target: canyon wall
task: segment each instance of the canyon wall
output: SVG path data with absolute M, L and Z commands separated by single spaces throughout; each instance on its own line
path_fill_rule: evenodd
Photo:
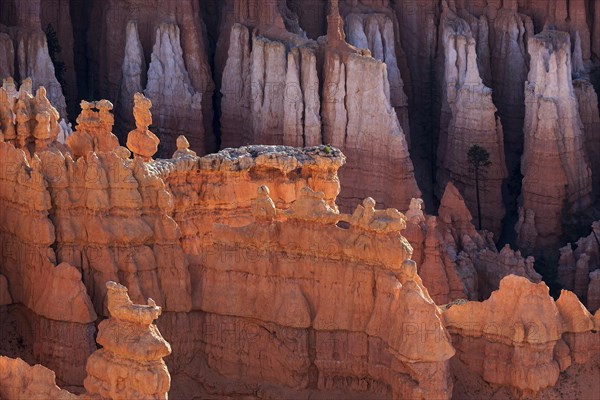
M 385 205 L 406 208 L 411 198 L 419 196 L 405 138 L 396 110 L 400 111 L 400 120 L 408 128 L 407 109 L 402 80 L 396 60 L 394 25 L 389 17 L 380 16 L 381 22 L 372 36 L 379 37 L 379 45 L 383 47 L 380 28 L 386 38 L 387 48 L 376 52 L 374 59 L 364 50 L 358 50 L 347 44 L 343 30 L 343 22 L 336 3 L 330 10 L 327 36 L 319 39 L 318 43 L 307 39 L 303 31 L 293 30 L 279 7 L 272 6 L 269 19 L 256 14 L 259 18 L 251 18 L 244 14 L 235 13 L 234 20 L 245 23 L 233 23 L 230 30 L 229 48 L 223 72 L 221 114 L 221 147 L 245 145 L 250 143 L 307 146 L 325 143 L 338 147 L 347 155 L 349 161 L 340 174 L 345 184 L 338 203 L 347 211 L 356 202 L 369 195 Z M 365 32 L 359 29 L 348 34 L 352 37 Z M 370 42 L 366 39 L 356 44 L 368 46 Z M 348 93 L 358 94 L 347 101 Z M 220 37 L 228 34 L 224 29 Z
M 507 175 L 504 153 L 503 125 L 495 115 L 497 111 L 492 100 L 492 90 L 483 84 L 477 61 L 477 43 L 467 22 L 459 17 L 447 6 L 442 13 L 440 37 L 441 49 L 444 54 L 441 69 L 444 85 L 442 91 L 442 112 L 440 124 L 440 135 L 438 151 L 438 185 L 443 189 L 450 180 L 459 189 L 465 198 L 470 210 L 478 210 L 478 201 L 484 205 L 481 209 L 481 221 L 477 221 L 479 226 L 493 232 L 498 238 L 501 231 L 501 223 L 505 213 L 501 190 L 502 184 Z M 473 146 L 477 146 L 488 154 L 487 165 L 476 166 L 469 153 Z M 480 30 L 488 30 L 487 25 L 483 24 Z M 476 218 L 480 217 L 475 213 Z
M 463 197 L 455 186 L 448 184 L 437 217 L 424 215 L 421 200 L 413 197 L 405 214 L 393 208 L 378 209 L 375 199 L 365 198 L 351 214 L 339 213 L 336 201 L 341 189 L 337 173 L 347 159 L 337 148 L 323 145 L 301 149 L 281 146 L 249 146 L 200 157 L 191 153 L 187 141 L 179 140 L 176 158 L 152 161 L 156 145 L 142 157 L 130 141 L 134 157 L 111 137 L 112 117 L 108 101 L 84 102 L 77 128 L 66 146 L 40 133 L 56 131 L 57 114 L 48 108 L 43 89 L 33 97 L 23 88 L 17 101 L 31 105 L 19 117 L 36 118 L 32 134 L 0 144 L 2 171 L 1 237 L 11 251 L 3 252 L 0 269 L 8 294 L 0 307 L 1 324 L 15 330 L 1 351 L 53 369 L 60 385 L 85 388 L 89 394 L 112 398 L 163 395 L 168 389 L 173 397 L 255 395 L 259 398 L 322 395 L 331 397 L 398 398 L 450 398 L 454 392 L 451 376 L 464 370 L 451 368 L 455 353 L 444 317 L 467 299 L 487 298 L 494 290 L 504 293 L 514 280 L 540 282 L 530 260 L 507 248 L 497 252 L 489 233 L 477 231 Z M 566 369 L 569 357 L 581 364 L 587 363 L 583 348 L 595 340 L 588 322 L 580 327 L 572 310 L 584 309 L 574 295 L 566 294 L 565 319 L 574 326 L 560 334 L 569 350 L 560 344 L 561 369 Z M 551 373 L 536 380 L 490 378 L 475 365 L 470 371 L 488 382 L 519 390 L 535 392 L 556 384 L 545 353 L 536 366 Z M 135 97 L 136 134 L 145 133 L 151 124 L 150 101 L 138 93 Z M 12 383 L 32 374 L 19 360 L 10 362 L 9 373 L 0 377 Z M 49 370 L 35 366 L 41 373 L 40 392 L 70 396 L 54 386 Z M 552 313 L 535 313 L 544 323 L 552 324 Z M 92 142 L 88 151 L 75 150 L 71 144 Z M 100 351 L 93 342 L 97 322 Z M 560 346 L 554 336 L 545 347 Z M 489 318 L 490 311 L 469 314 Z M 446 312 L 435 304 L 450 303 Z M 480 308 L 502 295 L 494 294 Z M 131 346 L 132 339 L 148 347 Z M 162 312 L 157 327 L 151 322 Z M 167 378 L 163 356 L 172 377 Z M 503 279 L 508 273 L 524 276 Z M 475 353 L 458 345 L 459 352 Z
M 385 206 L 395 206 L 405 210 L 408 206 L 411 198 L 421 196 L 415 179 L 413 165 L 408 153 L 408 145 L 396 114 L 390 103 L 390 88 L 385 65 L 350 45 L 346 42 L 342 19 L 338 12 L 337 5 L 334 1 L 328 19 L 328 29 L 327 36 L 321 38 L 321 43 L 325 48 L 323 71 L 323 88 L 333 88 L 324 98 L 323 109 L 323 141 L 341 149 L 350 161 L 340 173 L 340 178 L 344 183 L 340 197 L 340 205 L 347 208 L 349 204 L 355 203 L 369 194 Z M 348 96 L 353 93 L 352 100 L 347 101 Z
M 531 56 L 531 68 L 525 89 L 526 97 L 525 144 L 522 161 L 523 183 L 523 206 L 525 210 L 532 210 L 535 214 L 535 225 L 538 235 L 535 242 L 537 246 L 546 246 L 556 244 L 562 232 L 561 220 L 565 215 L 584 210 L 590 205 L 592 188 L 591 173 L 584 147 L 584 131 L 571 78 L 572 71 L 570 39 L 568 33 L 546 30 L 528 40 L 528 50 Z
M 414 398 L 491 397 L 499 384 L 498 395 L 597 397 L 599 387 L 579 384 L 597 371 L 598 329 L 600 294 L 598 223 L 574 244 L 571 228 L 597 219 L 600 120 L 595 82 L 600 58 L 600 6 L 593 1 L 489 0 L 368 0 L 316 1 L 187 0 L 172 2 L 122 1 L 8 0 L 0 3 L 0 77 L 5 78 L 0 96 L 0 355 L 1 397 L 73 397 L 55 385 L 82 390 L 87 361 L 90 396 L 122 397 L 124 392 L 109 387 L 115 379 L 125 379 L 129 396 L 165 396 L 169 386 L 162 357 L 169 352 L 151 322 L 163 310 L 157 324 L 174 351 L 165 361 L 172 375 L 171 395 L 177 397 L 201 396 Z M 110 290 L 127 288 L 131 299 L 148 307 L 125 304 L 153 319 L 124 322 L 111 312 Z M 474 144 L 488 151 L 491 163 L 480 186 L 481 219 L 477 211 L 477 189 L 467 152 Z M 138 346 L 122 348 L 105 332 L 128 328 L 136 325 L 131 339 L 152 336 L 149 351 L 156 353 L 140 362 Z M 565 288 L 558 301 L 551 300 L 538 268 L 554 294 Z M 136 382 L 136 375 L 152 376 L 152 386 Z M 94 353 L 96 330 L 105 350 Z M 110 361 L 119 365 L 118 374 L 106 374 Z M 72 135 L 64 117 L 77 125 Z
M 448 180 L 453 180 L 467 201 L 470 211 L 477 217 L 472 178 L 462 159 L 465 149 L 476 144 L 489 150 L 492 163 L 485 180 L 482 226 L 495 233 L 495 240 L 515 244 L 513 227 L 520 207 L 537 211 L 519 199 L 524 173 L 521 160 L 525 143 L 525 84 L 532 61 L 527 42 L 545 28 L 569 33 L 571 68 L 591 171 L 597 176 L 595 136 L 599 130 L 593 85 L 598 65 L 598 8 L 594 2 L 558 0 L 554 2 L 506 0 L 424 0 L 401 2 L 360 0 L 312 1 L 304 5 L 296 0 L 261 2 L 230 0 L 224 2 L 187 0 L 154 5 L 138 0 L 94 2 L 75 5 L 62 0 L 38 0 L 26 3 L 7 0 L 2 6 L 0 49 L 5 56 L 0 69 L 3 75 L 32 76 L 34 87 L 43 83 L 62 117 L 76 118 L 78 99 L 105 98 L 115 104 L 115 133 L 123 144 L 133 125 L 131 111 L 133 93 L 142 92 L 154 102 L 154 130 L 161 139 L 158 157 L 168 158 L 176 148 L 175 139 L 182 134 L 188 138 L 192 149 L 201 155 L 223 148 L 252 144 L 278 144 L 298 146 L 334 144 L 348 155 L 347 167 L 341 170 L 343 185 L 339 206 L 350 211 L 354 203 L 371 194 L 382 204 L 406 209 L 411 198 L 422 196 L 429 211 L 435 210 Z M 339 12 L 344 41 L 359 49 L 362 79 L 344 81 L 337 78 L 327 55 L 338 52 L 329 42 L 327 15 Z M 462 46 L 445 40 L 450 32 L 466 38 L 464 64 L 457 80 L 446 61 L 455 51 L 461 60 Z M 51 24 L 60 50 L 54 41 L 48 48 L 40 34 Z M 339 64 L 350 72 L 357 59 Z M 470 64 L 468 83 L 462 76 Z M 550 203 L 563 202 L 559 193 Z M 334 139 L 343 130 L 344 140 Z M 395 143 L 404 134 L 404 143 Z
M 159 6 L 135 0 L 93 2 L 89 11 L 90 25 L 88 29 L 87 57 L 90 65 L 90 87 L 84 97 L 107 98 L 117 105 L 116 135 L 124 142 L 128 131 L 132 129 L 131 108 L 131 96 L 142 88 L 155 105 L 155 122 L 158 133 L 163 142 L 159 155 L 167 158 L 175 149 L 175 138 L 181 134 L 187 135 L 199 153 L 213 152 L 216 148 L 213 132 L 213 109 L 212 98 L 214 87 L 207 52 L 207 41 L 198 2 L 188 1 L 164 2 Z

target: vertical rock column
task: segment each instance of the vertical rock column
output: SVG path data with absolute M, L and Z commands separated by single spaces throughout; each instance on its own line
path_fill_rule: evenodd
M 321 127 L 319 89 L 316 60 L 316 50 L 313 42 L 300 43 L 284 40 L 272 40 L 262 36 L 257 36 L 256 32 L 242 24 L 234 24 L 231 30 L 229 52 L 223 75 L 221 91 L 222 95 L 221 135 L 223 148 L 252 144 L 263 144 L 301 146 L 312 146 L 321 144 Z
M 501 190 L 502 182 L 507 176 L 504 154 L 503 130 L 500 121 L 494 116 L 497 110 L 492 101 L 492 90 L 484 85 L 477 64 L 476 43 L 468 24 L 451 10 L 446 7 L 442 16 L 441 41 L 444 53 L 443 76 L 443 109 L 450 112 L 450 121 L 444 116 L 441 121 L 440 145 L 438 151 L 438 162 L 440 166 L 438 177 L 439 191 L 443 190 L 450 179 L 462 193 L 471 212 L 477 217 L 477 204 L 475 176 L 468 162 L 468 152 L 472 146 L 477 145 L 489 152 L 491 164 L 480 177 L 480 189 L 482 228 L 493 232 L 498 237 L 505 212 Z
M 158 127 L 161 146 L 158 156 L 169 157 L 176 149 L 176 138 L 183 134 L 187 137 L 193 150 L 200 154 L 205 154 L 205 133 L 203 121 L 202 105 L 204 101 L 202 93 L 196 91 L 192 85 L 184 62 L 184 58 L 180 40 L 180 29 L 175 23 L 163 23 L 156 29 L 156 37 L 148 72 L 148 79 L 144 94 L 151 100 L 154 107 L 154 121 Z M 208 97 L 206 101 L 212 101 Z
M 116 115 L 122 127 L 132 127 L 135 125 L 132 111 L 134 106 L 134 94 L 143 92 L 143 82 L 146 82 L 146 78 L 147 69 L 142 46 L 139 36 L 136 21 L 129 21 L 126 28 L 125 54 L 122 66 L 122 72 L 118 106 L 116 110 Z M 125 138 L 124 132 L 119 132 L 124 140 Z
M 337 2 L 333 2 L 328 19 L 328 35 L 319 40 L 324 52 L 323 79 L 323 107 L 322 112 L 324 141 L 341 149 L 348 158 L 347 166 L 339 172 L 343 187 L 337 202 L 344 209 L 348 209 L 369 195 L 387 207 L 393 206 L 402 209 L 408 208 L 411 198 L 420 197 L 420 191 L 415 181 L 413 165 L 409 156 L 407 143 L 395 111 L 390 102 L 390 90 L 386 65 L 380 61 L 346 43 L 342 18 L 337 7 Z
M 48 93 L 48 97 L 51 102 L 56 108 L 62 118 L 66 118 L 66 103 L 61 86 L 55 75 L 55 69 L 49 54 L 47 41 L 44 33 L 41 28 L 41 23 L 39 18 L 40 10 L 40 4 L 39 0 L 34 0 L 30 2 L 20 2 L 17 8 L 17 16 L 19 29 L 16 32 L 14 39 L 16 43 L 16 58 L 19 75 L 22 81 L 26 76 L 32 78 L 33 88 L 44 85 Z
M 598 97 L 591 83 L 585 79 L 577 79 L 573 81 L 575 93 L 577 97 L 579 109 L 579 113 L 584 127 L 584 146 L 592 173 L 594 194 L 597 195 L 600 193 L 600 112 L 598 106 Z
M 394 24 L 390 16 L 381 13 L 367 14 L 351 13 L 346 18 L 346 30 L 348 43 L 359 48 L 364 48 L 369 49 L 374 58 L 385 63 L 387 67 L 387 71 L 390 88 L 390 101 L 395 110 L 408 143 L 410 143 L 410 129 L 409 120 L 408 99 L 404 90 L 404 83 L 400 73 L 396 52 L 396 45 L 394 28 Z
M 526 100 L 525 143 L 522 161 L 524 208 L 534 210 L 536 217 L 535 224 L 539 234 L 537 241 L 538 246 L 554 245 L 562 232 L 561 219 L 571 213 L 583 210 L 590 205 L 592 186 L 591 175 L 584 149 L 584 133 L 571 78 L 571 53 L 570 38 L 567 33 L 556 31 L 546 30 L 529 40 L 528 47 L 531 58 L 531 68 L 525 90 Z
M 90 394 L 112 399 L 167 399 L 171 381 L 167 367 L 162 358 L 171 354 L 171 346 L 162 336 L 153 321 L 161 315 L 161 309 L 150 297 L 145 305 L 133 304 L 128 295 L 127 288 L 110 280 L 106 285 L 108 292 L 108 306 L 110 318 L 100 323 L 97 342 L 104 347 L 96 351 L 89 357 L 86 368 L 88 374 L 83 384 Z
M 525 102 L 523 88 L 528 72 L 526 42 L 528 36 L 533 34 L 533 24 L 530 18 L 518 13 L 516 2 L 503 1 L 503 7 L 497 10 L 495 17 L 490 20 L 490 46 L 493 98 L 503 125 L 508 169 L 511 174 L 517 173 L 521 155 L 523 151 L 523 123 L 525 115 Z

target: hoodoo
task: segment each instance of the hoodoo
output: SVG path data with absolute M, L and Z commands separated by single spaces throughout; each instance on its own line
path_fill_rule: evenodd
M 594 0 L 105 0 L 101 1 L 1 0 L 0 9 L 0 399 L 118 400 L 211 398 L 286 399 L 587 399 L 600 399 L 600 114 L 597 107 L 600 70 L 600 5 Z

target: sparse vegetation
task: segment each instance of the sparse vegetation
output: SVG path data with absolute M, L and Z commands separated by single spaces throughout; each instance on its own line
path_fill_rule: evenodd
M 467 155 L 468 157 L 468 162 L 474 173 L 476 189 L 476 196 L 478 220 L 478 229 L 482 230 L 480 195 L 480 179 L 484 178 L 488 168 L 491 164 L 489 152 L 484 148 L 474 144 L 468 151 Z

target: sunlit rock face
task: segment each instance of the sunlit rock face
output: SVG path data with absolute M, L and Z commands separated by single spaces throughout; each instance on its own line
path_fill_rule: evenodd
M 572 292 L 564 291 L 556 302 L 548 295 L 548 288 L 544 283 L 534 284 L 524 278 L 511 275 L 503 279 L 498 290 L 492 293 L 489 299 L 481 303 L 471 302 L 451 306 L 443 315 L 445 325 L 451 333 L 462 368 L 472 371 L 487 382 L 513 388 L 513 395 L 532 395 L 557 384 L 560 372 L 565 370 L 573 364 L 584 364 L 597 355 L 600 348 L 593 318 Z M 586 354 L 582 346 L 589 346 Z
M 600 121 L 597 98 L 600 8 L 594 1 L 576 0 L 313 0 L 238 0 L 124 1 L 8 0 L 0 2 L 0 385 L 0 399 L 41 399 L 292 398 L 439 399 L 522 398 L 599 398 L 600 229 L 597 206 Z M 467 152 L 476 144 L 490 154 L 479 192 Z
M 337 4 L 330 8 L 328 19 L 328 34 L 316 42 L 306 38 L 306 34 L 290 21 L 283 6 L 273 6 L 268 14 L 274 18 L 267 18 L 250 5 L 246 12 L 234 13 L 230 30 L 221 30 L 221 38 L 229 34 L 229 48 L 223 72 L 222 84 L 221 143 L 223 148 L 253 143 L 309 146 L 324 143 L 340 148 L 348 157 L 348 163 L 340 173 L 344 184 L 338 202 L 345 211 L 351 209 L 353 204 L 370 195 L 385 206 L 408 207 L 409 199 L 420 195 L 414 176 L 414 171 L 403 126 L 409 127 L 406 109 L 407 102 L 398 65 L 383 64 L 396 62 L 394 27 L 390 15 L 373 15 L 373 41 L 378 36 L 380 46 L 382 33 L 391 43 L 372 57 L 367 50 L 356 48 L 346 42 L 343 21 Z M 365 35 L 364 28 L 348 26 L 350 36 Z M 356 45 L 369 45 L 368 40 L 360 41 Z

